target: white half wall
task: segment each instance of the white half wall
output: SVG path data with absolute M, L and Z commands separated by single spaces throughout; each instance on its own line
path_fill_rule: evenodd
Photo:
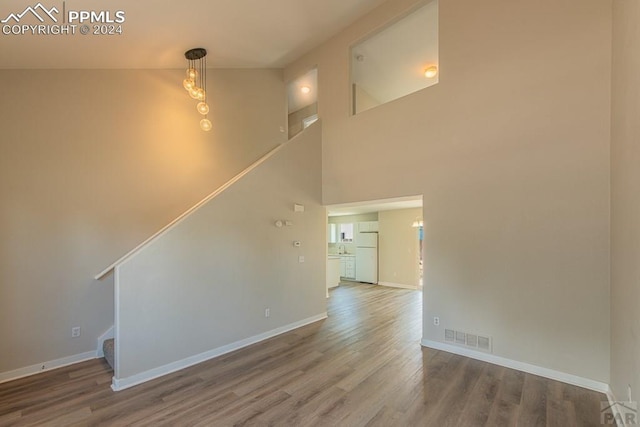
M 186 360 L 227 346 L 303 320 L 326 315 L 325 284 L 325 211 L 321 203 L 321 126 L 318 122 L 293 139 L 279 152 L 155 241 L 117 269 L 116 292 L 118 296 L 116 319 L 117 372 L 114 384 L 127 384 L 129 378 Z M 274 225 L 276 220 L 291 220 L 293 225 L 279 228 Z M 304 213 L 294 213 L 295 203 L 305 205 Z M 294 241 L 301 241 L 301 247 L 294 247 Z M 270 317 L 265 317 L 266 308 L 270 308 Z

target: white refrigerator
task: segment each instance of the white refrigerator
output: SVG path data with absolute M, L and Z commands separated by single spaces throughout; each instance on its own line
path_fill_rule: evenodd
M 364 233 L 358 233 L 356 240 L 356 281 L 377 284 L 378 282 L 378 233 L 374 232 L 368 232 Z

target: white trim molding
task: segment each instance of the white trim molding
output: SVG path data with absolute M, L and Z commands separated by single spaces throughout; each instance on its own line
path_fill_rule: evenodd
M 96 351 L 91 351 L 79 354 L 78 354 L 36 364 L 29 366 L 6 372 L 0 374 L 0 383 L 2 383 L 18 379 L 40 373 L 93 359 L 97 358 Z
M 416 286 L 408 285 L 404 284 L 400 284 L 396 283 L 379 281 L 377 284 L 382 286 L 389 287 L 405 289 L 416 290 L 419 288 Z
M 111 388 L 115 391 L 120 391 L 154 379 L 180 370 L 248 346 L 304 326 L 327 318 L 327 312 L 265 332 L 242 340 L 241 340 L 180 360 L 125 378 L 113 378 L 112 384 Z
M 609 392 L 609 385 L 605 383 L 550 369 L 486 353 L 468 349 L 449 344 L 426 339 L 422 339 L 421 344 L 422 346 L 455 354 L 513 369 L 570 384 L 606 394 Z
M 107 267 L 95 276 L 95 280 L 101 280 L 117 267 L 136 255 L 144 248 L 176 226 L 183 221 L 200 208 L 216 197 L 277 153 L 300 137 L 298 134 L 291 139 L 276 146 L 250 165 L 196 204 L 151 236 Z M 314 122 L 319 124 L 319 119 L 318 122 Z

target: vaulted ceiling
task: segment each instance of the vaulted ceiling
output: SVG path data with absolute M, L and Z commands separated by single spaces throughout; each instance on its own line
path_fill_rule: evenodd
M 203 47 L 209 51 L 207 58 L 209 67 L 281 67 L 322 42 L 385 1 L 381 0 L 193 0 L 184 1 L 166 0 L 112 0 L 105 2 L 78 0 L 5 0 L 0 5 L 0 21 L 4 21 L 0 35 L 0 69 L 45 69 L 182 68 L 185 63 L 183 52 L 190 48 Z M 110 28 L 96 27 L 90 22 L 69 22 L 70 12 L 106 12 L 101 16 L 114 20 L 118 11 L 124 11 L 125 22 L 121 24 L 122 34 L 104 35 L 93 35 L 94 30 L 109 32 Z M 23 25 L 43 25 L 49 31 L 53 26 L 75 24 L 75 34 L 63 35 L 32 35 L 31 27 L 21 35 Z M 81 24 L 88 24 L 89 34 L 81 34 Z

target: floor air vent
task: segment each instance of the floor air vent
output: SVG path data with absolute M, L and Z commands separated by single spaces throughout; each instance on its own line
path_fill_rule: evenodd
M 491 346 L 491 338 L 474 334 L 467 333 L 450 329 L 445 329 L 444 334 L 444 341 L 447 342 L 471 348 L 490 353 L 492 351 Z

